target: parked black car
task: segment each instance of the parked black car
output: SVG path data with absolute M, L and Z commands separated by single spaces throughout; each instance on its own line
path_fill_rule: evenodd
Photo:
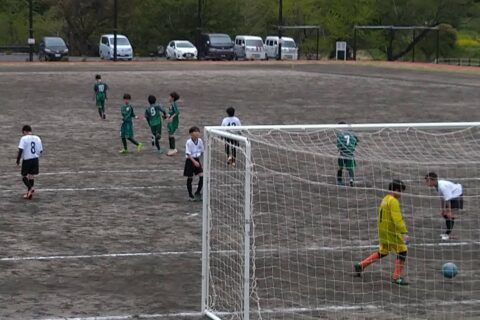
M 68 55 L 69 51 L 67 46 L 65 42 L 62 38 L 58 37 L 43 37 L 39 45 L 39 51 L 38 56 L 40 61 L 64 60 L 68 60 Z
M 233 51 L 234 44 L 229 35 L 225 34 L 217 33 L 206 33 L 201 35 L 201 42 L 198 48 L 199 52 L 199 59 L 225 60 L 233 60 L 234 56 L 234 49 Z

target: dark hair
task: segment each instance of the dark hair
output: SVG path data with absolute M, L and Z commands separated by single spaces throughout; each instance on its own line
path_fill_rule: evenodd
M 189 134 L 193 133 L 194 132 L 200 132 L 200 129 L 198 127 L 194 126 L 189 129 Z
M 29 125 L 24 125 L 22 128 L 22 132 L 31 132 L 32 130 L 31 126 Z
M 126 100 L 131 100 L 131 95 L 127 93 L 126 92 L 123 96 L 123 99 Z
M 389 189 L 390 191 L 403 192 L 406 188 L 405 184 L 400 180 L 396 179 L 394 179 L 389 185 Z
M 338 124 L 345 124 L 347 123 L 343 121 L 339 121 L 341 122 L 338 122 Z
M 148 98 L 148 102 L 151 104 L 155 104 L 156 102 L 156 97 L 153 95 L 149 95 Z
M 180 97 L 177 92 L 173 91 L 175 92 L 171 92 L 170 95 L 173 99 L 175 101 L 179 100 Z
M 434 180 L 438 179 L 438 175 L 434 172 L 429 172 L 425 177 L 426 181 L 428 179 L 434 179 Z
M 101 79 L 101 75 L 99 74 L 98 73 L 95 77 L 95 79 L 98 79 L 96 80 Z
M 229 107 L 226 109 L 226 113 L 227 113 L 229 117 L 233 117 L 235 114 L 235 108 L 231 107 Z

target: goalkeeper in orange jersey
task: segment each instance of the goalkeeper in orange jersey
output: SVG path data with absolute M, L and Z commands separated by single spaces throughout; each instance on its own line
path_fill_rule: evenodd
M 405 184 L 399 180 L 393 180 L 389 185 L 389 193 L 383 199 L 378 210 L 378 222 L 379 250 L 373 253 L 362 261 L 354 266 L 356 274 L 361 277 L 362 271 L 371 264 L 386 256 L 391 252 L 395 252 L 397 255 L 395 262 L 394 272 L 392 278 L 392 282 L 399 285 L 409 285 L 402 276 L 402 272 L 404 268 L 407 254 L 407 245 L 409 241 L 406 227 L 401 212 L 399 199 L 401 198 L 401 194 L 406 188 Z

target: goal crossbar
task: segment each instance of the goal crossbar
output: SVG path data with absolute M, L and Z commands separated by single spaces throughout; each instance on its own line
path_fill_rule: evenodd
M 240 126 L 233 127 L 217 126 L 209 126 L 205 127 L 205 131 L 210 131 L 225 137 L 246 141 L 246 138 L 236 135 L 228 134 L 231 132 L 246 130 L 279 130 L 283 129 L 288 130 L 311 129 L 351 129 L 374 130 L 386 128 L 397 129 L 407 128 L 428 129 L 452 129 L 474 127 L 480 126 L 480 122 L 434 122 L 430 123 L 389 123 L 367 124 L 323 124 L 319 125 L 314 124 L 306 125 L 262 125 Z

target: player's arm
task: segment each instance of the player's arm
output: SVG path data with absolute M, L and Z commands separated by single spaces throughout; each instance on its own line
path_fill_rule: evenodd
M 172 108 L 173 114 L 169 116 L 168 120 L 169 119 L 170 120 L 174 118 L 174 117 L 178 115 L 178 109 L 175 103 L 174 105 L 173 103 Z
M 162 118 L 165 119 L 167 118 L 167 113 L 164 108 L 160 105 L 157 106 L 158 112 L 161 112 L 162 114 Z
M 20 163 L 21 158 L 23 153 L 23 149 L 21 148 L 19 148 L 18 151 L 17 155 L 16 164 L 19 165 Z
M 400 206 L 398 201 L 392 201 L 390 205 L 391 214 L 392 220 L 394 223 L 396 232 L 400 234 L 404 234 L 408 233 L 408 231 L 405 224 L 401 213 Z

